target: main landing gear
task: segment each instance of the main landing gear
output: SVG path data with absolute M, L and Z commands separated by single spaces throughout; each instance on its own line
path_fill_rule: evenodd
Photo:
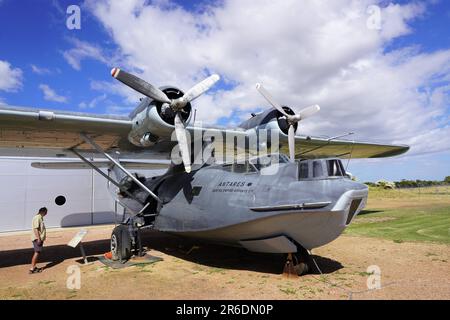
M 114 228 L 111 237 L 111 251 L 112 259 L 118 261 L 125 262 L 131 258 L 133 253 L 140 257 L 143 255 L 140 233 L 140 229 L 146 226 L 153 226 L 152 222 L 154 221 L 157 214 L 156 209 L 155 212 L 145 213 L 148 206 L 152 203 L 163 204 L 160 198 L 133 174 L 127 170 L 120 163 L 120 161 L 115 159 L 107 153 L 88 135 L 81 133 L 80 136 L 85 142 L 93 147 L 98 153 L 102 154 L 110 161 L 111 165 L 124 173 L 132 183 L 136 184 L 136 186 L 144 191 L 152 198 L 152 202 L 146 201 L 145 203 L 136 197 L 126 188 L 120 182 L 116 181 L 97 167 L 94 162 L 86 158 L 75 148 L 69 149 L 84 162 L 118 188 L 127 196 L 143 206 L 140 212 L 128 219 L 127 222 L 121 224 Z
M 134 255 L 140 257 L 146 253 L 143 251 L 140 232 L 140 224 L 139 219 L 129 219 L 127 223 L 121 224 L 114 228 L 111 237 L 111 248 L 112 260 L 119 261 L 124 263 L 130 259 Z

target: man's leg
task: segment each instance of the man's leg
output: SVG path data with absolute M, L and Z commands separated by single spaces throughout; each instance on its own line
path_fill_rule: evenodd
M 33 270 L 37 267 L 36 266 L 39 256 L 39 252 L 35 251 L 33 255 L 31 265 L 31 269 L 29 270 Z
M 37 270 L 36 265 L 38 261 L 39 256 L 42 249 L 42 243 L 38 243 L 36 239 L 33 243 L 34 253 L 32 258 L 31 265 L 30 274 L 31 272 L 33 273 Z

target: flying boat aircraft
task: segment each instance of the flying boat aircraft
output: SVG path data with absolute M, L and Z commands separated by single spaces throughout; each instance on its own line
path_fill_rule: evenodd
M 326 244 L 337 238 L 365 206 L 369 189 L 363 184 L 353 181 L 343 165 L 341 159 L 391 157 L 408 151 L 409 146 L 352 141 L 336 138 L 307 137 L 296 135 L 300 122 L 321 109 L 315 104 L 296 113 L 291 107 L 280 105 L 260 83 L 255 86 L 272 107 L 251 117 L 235 129 L 205 128 L 190 124 L 193 112 L 191 102 L 205 92 L 219 80 L 219 75 L 212 75 L 185 92 L 174 86 L 157 87 L 117 67 L 110 71 L 113 77 L 145 96 L 135 110 L 128 116 L 120 117 L 0 106 L 0 156 L 67 157 L 79 157 L 79 162 L 34 162 L 33 167 L 48 169 L 92 168 L 105 178 L 114 197 L 129 212 L 129 218 L 113 230 L 111 237 L 111 251 L 114 259 L 124 261 L 141 252 L 140 229 L 149 228 L 182 236 L 234 246 L 239 246 L 255 252 L 288 254 L 292 265 L 299 275 L 308 270 L 309 250 Z M 150 177 L 142 176 L 130 171 L 137 168 L 168 169 L 163 175 Z M 229 154 L 242 156 L 230 161 L 216 161 Z M 91 160 L 93 154 L 105 157 L 103 161 Z M 260 132 L 267 132 L 269 137 L 264 140 L 259 137 Z

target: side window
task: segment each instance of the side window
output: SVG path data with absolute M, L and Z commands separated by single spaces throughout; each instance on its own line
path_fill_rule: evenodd
M 314 161 L 313 164 L 313 176 L 314 178 L 318 177 L 322 177 L 323 175 L 323 171 L 321 161 Z
M 299 179 L 307 179 L 309 175 L 309 163 L 306 161 L 302 162 L 300 162 L 299 167 Z
M 342 173 L 341 167 L 339 164 L 338 160 L 328 160 L 327 163 L 328 176 L 340 176 L 344 175 Z

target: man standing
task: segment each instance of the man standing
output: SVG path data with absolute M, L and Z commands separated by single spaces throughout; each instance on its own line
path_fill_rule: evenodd
M 33 245 L 34 250 L 34 254 L 32 258 L 31 267 L 29 271 L 30 274 L 36 273 L 41 271 L 41 269 L 36 267 L 36 264 L 38 260 L 39 255 L 42 250 L 43 244 L 46 238 L 46 230 L 43 218 L 47 213 L 47 208 L 44 207 L 39 209 L 39 211 L 34 217 L 32 221 L 32 231 L 31 238 Z

